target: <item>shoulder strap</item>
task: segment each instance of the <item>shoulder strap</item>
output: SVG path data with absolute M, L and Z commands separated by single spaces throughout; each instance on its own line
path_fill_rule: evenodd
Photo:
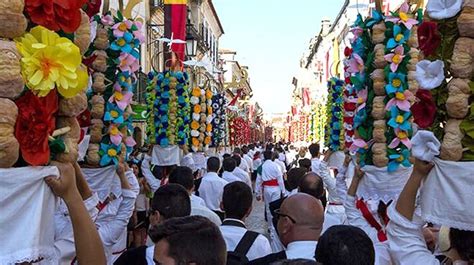
M 252 231 L 247 231 L 242 238 L 236 247 L 234 251 L 235 252 L 240 254 L 245 255 L 247 254 L 250 248 L 256 239 L 258 237 L 259 233 Z

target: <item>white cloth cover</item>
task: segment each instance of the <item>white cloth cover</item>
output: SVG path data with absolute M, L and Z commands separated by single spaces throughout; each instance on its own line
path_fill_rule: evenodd
M 440 154 L 439 150 L 441 145 L 438 139 L 434 136 L 433 132 L 428 131 L 424 130 L 419 130 L 412 139 L 412 148 L 411 152 L 414 157 L 419 159 L 423 161 L 432 162 L 435 157 Z
M 357 196 L 366 200 L 381 200 L 387 203 L 391 200 L 396 200 L 404 187 L 412 171 L 412 167 L 406 168 L 401 166 L 396 172 L 388 172 L 386 167 L 364 166 L 362 169 L 365 175 L 360 182 L 357 192 Z
M 170 146 L 165 148 L 157 145 L 156 144 L 153 148 L 152 159 L 152 164 L 160 166 L 164 166 L 179 165 L 180 161 L 180 150 L 178 146 L 174 145 L 175 146 Z
M 102 203 L 112 192 L 118 199 L 121 195 L 121 186 L 119 177 L 116 174 L 115 166 L 110 166 L 102 168 L 81 168 L 82 173 L 83 173 L 85 178 L 89 185 L 90 189 L 98 194 L 99 200 Z
M 426 10 L 431 18 L 441 20 L 441 19 L 445 19 L 453 17 L 461 10 L 461 5 L 462 7 L 463 0 L 429 0 L 426 7 Z
M 333 153 L 332 153 L 327 162 L 329 168 L 331 168 L 340 169 L 343 165 L 344 164 L 345 156 L 344 152 L 340 151 L 338 151 Z
M 0 169 L 0 203 L 1 207 L 0 220 L 0 264 L 5 265 L 33 261 L 43 258 L 43 264 L 57 264 L 59 257 L 54 248 L 54 237 L 55 233 L 54 220 L 55 209 L 58 201 L 43 179 L 48 176 L 60 176 L 57 167 L 24 167 L 22 168 Z
M 474 201 L 474 180 L 473 176 L 474 168 L 474 162 L 460 162 L 446 161 L 436 158 L 434 161 L 435 166 L 426 179 L 420 193 L 421 207 L 421 215 L 424 220 L 440 225 L 443 225 L 463 230 L 467 230 L 474 231 L 474 207 L 471 206 Z
M 196 169 L 206 169 L 207 167 L 207 160 L 204 154 L 205 153 L 193 153 L 193 158 Z
M 82 141 L 79 143 L 78 148 L 78 160 L 79 162 L 84 161 L 84 158 L 87 152 L 88 147 L 90 142 L 90 135 L 85 135 Z

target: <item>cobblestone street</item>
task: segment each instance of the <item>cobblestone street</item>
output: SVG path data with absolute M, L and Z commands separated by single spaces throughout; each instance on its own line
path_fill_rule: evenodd
M 263 201 L 257 202 L 254 196 L 253 207 L 252 212 L 246 220 L 247 228 L 250 230 L 261 233 L 268 237 L 268 232 L 267 223 L 264 218 L 264 205 Z

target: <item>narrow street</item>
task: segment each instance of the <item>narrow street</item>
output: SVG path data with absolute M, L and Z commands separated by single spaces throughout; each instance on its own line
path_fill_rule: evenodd
M 264 212 L 265 210 L 263 201 L 258 202 L 254 196 L 253 207 L 252 212 L 246 220 L 246 224 L 248 229 L 263 234 L 268 237 L 267 223 L 264 218 Z

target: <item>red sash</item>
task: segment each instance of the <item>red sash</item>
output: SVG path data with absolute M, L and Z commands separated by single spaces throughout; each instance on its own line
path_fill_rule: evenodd
M 269 186 L 275 187 L 279 186 L 278 181 L 277 179 L 273 179 L 268 181 L 263 181 L 263 186 L 267 186 L 271 187 Z
M 356 207 L 360 210 L 364 218 L 371 226 L 377 230 L 377 236 L 380 242 L 383 242 L 387 240 L 387 236 L 382 226 L 381 226 L 370 212 L 366 204 L 363 199 L 359 199 L 356 203 Z M 389 219 L 386 213 L 381 217 L 384 219 L 385 224 L 388 224 L 389 220 Z

